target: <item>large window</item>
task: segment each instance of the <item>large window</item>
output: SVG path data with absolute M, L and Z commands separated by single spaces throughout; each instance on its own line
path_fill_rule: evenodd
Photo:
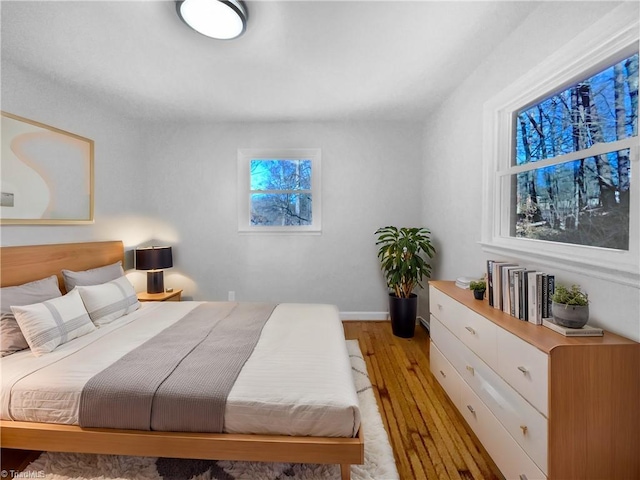
M 485 105 L 484 193 L 483 246 L 489 252 L 529 259 L 636 286 L 640 283 L 638 139 L 638 24 L 637 15 L 628 15 L 626 5 L 615 11 L 501 93 Z
M 240 149 L 238 153 L 239 223 L 239 230 L 245 232 L 257 232 L 268 233 L 281 232 L 316 233 L 320 231 L 320 149 L 308 149 L 274 151 L 245 149 Z
M 512 156 L 510 181 L 516 193 L 512 204 L 511 236 L 623 250 L 629 250 L 629 202 L 631 178 L 630 148 L 636 143 L 638 118 L 638 54 L 636 53 L 595 74 L 581 80 L 567 88 L 517 112 L 512 134 L 515 147 Z

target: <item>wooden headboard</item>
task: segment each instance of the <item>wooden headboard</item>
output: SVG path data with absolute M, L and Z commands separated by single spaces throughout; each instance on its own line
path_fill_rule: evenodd
M 61 292 L 65 293 L 64 282 L 61 273 L 62 269 L 80 271 L 124 261 L 124 249 L 122 241 L 108 241 L 102 242 L 75 243 L 42 245 L 1 247 L 0 254 L 1 275 L 0 279 L 1 287 L 19 285 L 53 275 L 57 275 Z

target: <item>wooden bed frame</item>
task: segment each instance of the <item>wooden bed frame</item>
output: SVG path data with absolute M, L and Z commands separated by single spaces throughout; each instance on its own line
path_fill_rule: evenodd
M 302 437 L 267 435 L 222 434 L 168 432 L 83 428 L 79 426 L 0 420 L 0 432 L 3 447 L 30 450 L 144 456 L 222 460 L 340 464 L 342 480 L 350 480 L 350 464 L 364 464 L 364 441 L 361 428 L 357 438 Z M 0 248 L 1 287 L 18 285 L 50 276 L 54 274 L 58 276 L 60 287 L 64 294 L 64 283 L 61 276 L 62 268 L 77 271 L 111 264 L 124 259 L 124 249 L 121 241 L 6 247 Z

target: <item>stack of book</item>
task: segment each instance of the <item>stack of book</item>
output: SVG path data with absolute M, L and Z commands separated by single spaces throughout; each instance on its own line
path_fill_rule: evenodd
M 471 281 L 477 280 L 479 278 L 477 277 L 461 276 L 463 277 L 458 277 L 455 282 L 455 285 L 460 288 L 465 289 L 469 289 Z
M 595 327 L 589 325 L 585 325 L 580 328 L 572 328 L 564 327 L 555 323 L 551 320 L 543 319 L 543 324 L 544 326 L 565 336 L 603 336 L 603 331 L 601 328 Z
M 487 265 L 487 295 L 490 305 L 521 320 L 540 325 L 543 324 L 543 319 L 551 318 L 551 300 L 555 287 L 555 275 L 528 269 L 519 265 L 504 261 L 488 260 Z

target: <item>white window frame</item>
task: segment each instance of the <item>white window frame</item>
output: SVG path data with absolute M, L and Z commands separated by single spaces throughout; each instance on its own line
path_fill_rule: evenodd
M 317 148 L 291 149 L 243 149 L 237 151 L 238 230 L 241 234 L 321 234 L 322 229 L 321 216 L 321 149 Z M 251 226 L 251 206 L 250 202 L 251 190 L 251 183 L 250 164 L 252 159 L 276 159 L 289 160 L 310 159 L 312 164 L 311 186 L 312 206 L 312 225 L 266 226 Z
M 639 25 L 636 5 L 621 5 L 546 60 L 485 104 L 483 114 L 483 210 L 481 246 L 486 253 L 565 269 L 570 271 L 640 288 L 640 178 L 639 145 L 638 136 L 615 142 L 615 149 L 630 148 L 631 166 L 629 251 L 514 237 L 510 236 L 513 187 L 508 178 L 522 169 L 512 165 L 515 119 L 518 111 L 552 94 L 563 90 L 578 80 L 584 79 L 638 51 Z M 581 151 L 579 158 L 596 154 L 604 146 L 595 145 L 589 149 Z M 569 154 L 560 159 L 536 162 L 536 166 L 542 167 L 549 163 L 568 161 L 573 154 Z M 613 142 L 604 147 L 609 151 Z

